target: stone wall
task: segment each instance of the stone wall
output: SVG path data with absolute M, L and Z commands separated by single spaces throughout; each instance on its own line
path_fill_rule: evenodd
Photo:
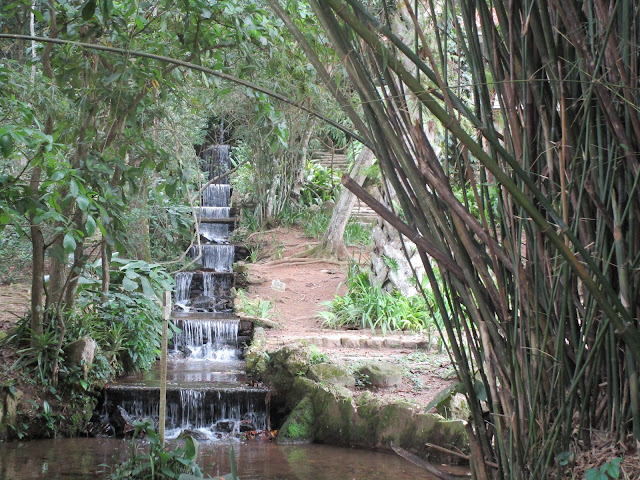
M 388 448 L 392 443 L 430 460 L 457 463 L 458 459 L 427 448 L 426 443 L 436 444 L 450 449 L 467 450 L 468 444 L 464 422 L 460 420 L 448 420 L 437 414 L 424 413 L 424 407 L 404 400 L 389 400 L 376 396 L 374 392 L 358 392 L 345 386 L 355 385 L 353 375 L 342 367 L 334 365 L 318 368 L 322 364 L 312 365 L 311 356 L 307 348 L 284 347 L 270 352 L 265 351 L 264 333 L 261 328 L 255 328 L 254 343 L 247 353 L 247 373 L 272 387 L 272 403 L 281 405 L 289 414 L 282 426 L 277 440 L 282 443 L 317 442 L 343 446 L 373 448 Z

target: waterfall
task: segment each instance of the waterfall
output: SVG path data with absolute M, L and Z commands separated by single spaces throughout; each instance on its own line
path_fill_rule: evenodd
M 211 184 L 203 191 L 202 200 L 202 207 L 228 207 L 230 203 L 231 189 L 229 184 Z
M 174 302 L 177 304 L 182 304 L 186 303 L 189 299 L 190 287 L 192 282 L 193 276 L 193 272 L 180 272 L 175 275 L 176 287 L 175 286 Z
M 230 152 L 230 145 L 211 145 L 204 154 L 205 167 L 209 174 L 209 179 L 218 178 L 219 183 L 228 183 L 228 176 L 224 175 L 231 169 Z
M 229 295 L 229 291 L 232 286 L 233 278 L 230 276 L 221 276 L 211 272 L 203 272 L 203 280 L 204 288 L 203 295 L 215 298 L 221 298 Z
M 232 272 L 232 268 L 235 254 L 235 247 L 232 245 L 206 244 L 201 244 L 201 250 L 202 254 L 199 261 L 202 267 L 213 270 L 217 272 Z M 190 256 L 194 259 L 197 255 L 198 251 L 198 246 L 193 246 L 190 252 Z
M 230 207 L 216 207 L 204 206 L 202 207 L 196 207 L 196 213 L 198 218 L 206 219 L 229 218 L 230 214 Z
M 229 146 L 211 146 L 203 161 L 210 178 L 222 175 L 221 183 L 208 186 L 202 193 L 201 204 L 196 211 L 203 244 L 190 248 L 190 258 L 200 257 L 198 262 L 205 272 L 184 272 L 176 274 L 174 323 L 180 330 L 173 334 L 173 351 L 170 357 L 167 394 L 167 438 L 176 438 L 182 429 L 197 429 L 210 438 L 219 438 L 225 435 L 238 435 L 246 431 L 267 429 L 269 424 L 268 406 L 269 398 L 267 389 L 248 386 L 244 374 L 238 372 L 242 350 L 237 339 L 246 339 L 250 331 L 244 324 L 241 331 L 238 318 L 221 318 L 220 312 L 229 310 L 230 291 L 234 281 L 233 270 L 235 247 L 227 243 L 229 235 L 229 223 L 214 220 L 231 217 L 229 205 L 232 190 L 225 177 L 229 169 Z M 103 401 L 104 417 L 116 432 L 123 421 L 122 408 L 134 421 L 150 417 L 157 423 L 159 407 L 158 371 L 154 370 L 143 375 L 118 380 L 106 388 Z
M 239 320 L 206 320 L 202 319 L 194 320 L 185 319 L 178 322 L 182 332 L 174 336 L 174 351 L 179 352 L 185 352 L 189 359 L 195 360 L 199 359 L 220 362 L 227 362 L 238 358 L 237 340 L 239 327 Z

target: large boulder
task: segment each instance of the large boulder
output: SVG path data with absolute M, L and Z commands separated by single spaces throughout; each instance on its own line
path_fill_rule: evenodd
M 355 387 L 355 378 L 346 368 L 340 365 L 328 363 L 319 363 L 309 367 L 308 377 L 313 380 L 322 383 L 341 386 L 344 387 Z
M 94 360 L 97 343 L 92 338 L 85 336 L 69 344 L 65 349 L 67 364 L 73 366 L 82 367 L 85 382 L 87 378 L 88 371 Z
M 399 385 L 402 381 L 402 366 L 388 362 L 372 362 L 362 366 L 358 369 L 358 373 L 362 376 L 365 384 L 370 387 L 378 389 L 383 388 L 388 388 Z
M 310 443 L 314 440 L 316 429 L 314 425 L 314 412 L 312 400 L 308 397 L 304 397 L 296 406 L 286 419 L 279 432 L 277 438 L 277 442 L 282 444 L 303 443 Z

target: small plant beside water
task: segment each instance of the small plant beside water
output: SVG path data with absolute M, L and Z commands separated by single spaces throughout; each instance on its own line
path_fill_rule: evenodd
M 419 296 L 407 297 L 398 292 L 387 292 L 372 282 L 367 270 L 354 262 L 349 265 L 346 283 L 348 291 L 345 296 L 337 296 L 330 302 L 325 302 L 328 310 L 319 313 L 320 317 L 324 320 L 323 324 L 331 328 L 369 328 L 373 330 L 379 329 L 384 333 L 389 330 L 405 330 L 422 331 L 430 326 L 430 312 L 423 298 Z
M 314 343 L 308 347 L 309 359 L 309 366 L 328 362 L 328 355 L 320 351 L 318 347 Z
M 269 300 L 258 299 L 250 300 L 243 290 L 238 290 L 236 293 L 236 298 L 237 302 L 236 309 L 248 316 L 268 319 L 273 316 L 274 304 Z
M 134 435 L 131 444 L 131 453 L 128 460 L 114 467 L 109 479 L 114 480 L 132 478 L 143 480 L 170 479 L 181 479 L 186 480 L 194 478 L 203 478 L 203 473 L 195 461 L 198 450 L 198 442 L 190 436 L 184 436 L 184 446 L 173 450 L 165 449 L 158 435 L 155 431 L 152 424 L 148 419 L 142 422 L 136 422 Z M 148 447 L 148 452 L 141 451 L 136 440 L 141 434 L 146 435 Z

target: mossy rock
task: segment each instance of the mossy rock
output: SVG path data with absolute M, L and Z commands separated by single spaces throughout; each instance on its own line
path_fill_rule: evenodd
M 282 375 L 288 376 L 291 381 L 296 377 L 307 374 L 309 367 L 309 352 L 303 348 L 288 347 L 288 346 L 279 349 L 270 354 L 270 364 L 275 373 Z
M 353 425 L 357 417 L 357 410 L 350 392 L 343 387 L 331 388 L 321 387 L 312 398 L 316 417 L 317 434 L 316 438 L 322 442 L 340 445 L 350 445 Z
M 249 376 L 253 378 L 262 378 L 268 367 L 268 356 L 266 350 L 266 335 L 263 327 L 254 327 L 252 342 L 250 347 L 245 354 L 246 371 Z
M 74 402 L 71 410 L 67 412 L 67 421 L 61 423 L 59 433 L 64 436 L 69 437 L 75 437 L 85 432 L 89 423 L 91 420 L 97 401 L 94 397 L 86 396 Z
M 300 376 L 294 379 L 290 389 L 286 392 L 287 400 L 287 404 L 291 405 L 295 405 L 305 397 L 313 398 L 318 391 L 322 389 L 319 384 L 308 378 Z M 278 388 L 277 384 L 275 388 Z
M 414 417 L 417 412 L 417 408 L 415 404 L 403 400 L 399 400 L 387 404 L 382 407 L 379 414 L 379 418 L 377 436 L 382 444 L 388 445 L 392 442 L 398 445 L 411 445 L 416 430 L 416 426 L 414 422 Z
M 364 365 L 358 369 L 358 373 L 364 378 L 366 384 L 374 388 L 389 388 L 398 385 L 402 382 L 402 366 L 388 362 L 373 362 Z
M 318 382 L 323 383 L 345 387 L 355 387 L 355 378 L 346 368 L 340 365 L 328 363 L 318 363 L 320 364 L 313 365 L 309 368 L 308 377 Z
M 277 437 L 277 442 L 282 444 L 309 443 L 313 441 L 315 436 L 314 415 L 313 403 L 309 397 L 304 397 L 296 406 L 290 414 L 281 428 Z

